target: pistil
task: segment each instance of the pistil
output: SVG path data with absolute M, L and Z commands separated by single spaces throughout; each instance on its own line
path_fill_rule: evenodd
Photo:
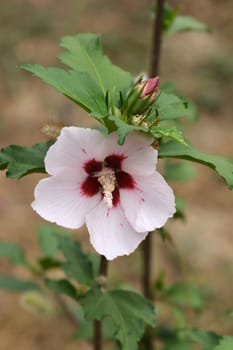
M 103 199 L 108 208 L 112 208 L 113 206 L 113 191 L 115 190 L 116 184 L 116 179 L 115 172 L 113 169 L 105 167 L 103 167 L 103 168 L 98 174 L 98 181 L 102 187 Z

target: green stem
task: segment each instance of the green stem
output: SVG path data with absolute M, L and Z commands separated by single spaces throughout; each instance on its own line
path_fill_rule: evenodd
M 94 320 L 93 324 L 94 336 L 93 340 L 94 346 L 94 350 L 103 350 L 103 336 L 102 321 L 98 320 Z M 106 277 L 107 275 L 108 266 L 108 262 L 104 256 L 101 256 L 100 268 L 100 272 L 99 273 L 100 277 Z

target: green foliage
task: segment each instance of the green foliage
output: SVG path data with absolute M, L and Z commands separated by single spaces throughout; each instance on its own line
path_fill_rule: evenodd
M 59 249 L 58 248 L 58 241 L 56 235 L 59 231 L 55 226 L 47 225 L 41 225 L 38 231 L 38 240 L 41 251 L 45 258 L 46 257 L 54 257 L 57 253 Z
M 180 32 L 189 31 L 209 32 L 210 30 L 210 28 L 205 24 L 194 18 L 190 16 L 185 16 L 179 15 L 177 16 L 176 16 L 170 26 L 167 30 L 167 33 L 171 34 Z
M 184 339 L 190 341 L 194 343 L 199 344 L 205 347 L 205 350 L 212 350 L 215 345 L 217 345 L 220 339 L 220 336 L 213 332 L 209 331 L 203 331 L 199 329 L 184 329 L 182 330 L 178 330 L 178 334 L 181 339 Z
M 195 177 L 196 173 L 196 169 L 191 165 L 184 162 L 175 162 L 169 159 L 167 159 L 165 165 L 165 170 L 164 177 L 165 177 L 167 181 L 179 181 L 183 182 L 191 180 Z
M 94 275 L 92 262 L 88 255 L 84 253 L 79 242 L 73 240 L 70 236 L 62 234 L 55 234 L 58 240 L 58 244 L 60 249 L 63 253 L 65 257 L 65 261 L 62 265 L 62 269 L 64 270 L 68 277 L 72 278 L 80 284 L 89 285 L 93 285 L 95 276 Z
M 103 115 L 107 115 L 106 94 L 111 103 L 115 105 L 115 102 L 120 99 L 120 94 L 123 95 L 130 87 L 132 83 L 132 77 L 129 73 L 124 71 L 111 63 L 107 56 L 103 55 L 100 39 L 100 35 L 88 33 L 71 36 L 67 36 L 62 39 L 60 46 L 68 51 L 62 52 L 58 57 L 65 64 L 72 69 L 68 71 L 58 68 L 46 68 L 42 66 L 26 64 L 21 66 L 21 68 L 28 70 L 48 84 L 52 86 L 58 91 L 62 93 L 88 112 L 95 112 Z
M 159 121 L 172 120 L 185 117 L 191 120 L 195 120 L 197 116 L 197 113 L 193 103 L 191 103 L 187 100 L 179 97 L 171 93 L 167 93 L 160 90 L 159 94 L 152 107 L 153 110 L 157 110 L 159 118 Z
M 73 337 L 73 339 L 78 340 L 82 339 L 91 340 L 93 339 L 93 321 L 87 321 L 84 316 L 84 312 L 83 312 L 82 308 L 81 308 L 72 309 L 75 311 L 75 315 L 78 321 L 79 325 L 78 329 L 75 333 Z M 115 329 L 114 324 L 111 319 L 107 318 L 106 319 L 102 321 L 102 326 L 104 339 L 114 339 L 114 337 Z
M 164 6 L 163 21 L 163 31 L 167 32 L 172 25 L 174 21 L 175 20 L 178 13 L 178 9 L 177 8 L 173 8 L 167 3 L 166 2 Z
M 149 130 L 150 134 L 154 136 L 156 139 L 159 138 L 168 138 L 176 141 L 182 144 L 183 145 L 187 145 L 186 141 L 184 139 L 181 131 L 179 130 L 174 126 L 168 126 L 164 125 L 160 126 L 152 126 Z
M 2 241 L 1 243 L 0 241 L 0 257 L 5 257 L 9 259 L 12 264 L 17 265 L 25 265 L 27 264 L 25 254 L 21 247 L 15 243 L 7 242 Z
M 115 331 L 114 337 L 121 343 L 122 349 L 127 350 L 133 350 L 137 349 L 137 344 L 144 332 L 145 324 L 153 326 L 155 325 L 155 312 L 153 304 L 139 295 L 133 292 L 124 290 L 117 290 L 106 292 L 94 288 L 87 293 L 85 297 L 80 300 L 87 320 L 93 320 L 97 319 L 100 320 L 109 318 L 113 320 Z
M 199 329 L 186 328 L 180 329 L 175 328 L 175 329 L 171 328 L 166 325 L 161 325 L 156 328 L 155 332 L 156 334 L 156 338 L 160 340 L 164 345 L 163 350 L 192 350 L 196 349 L 205 350 L 214 350 L 216 345 L 218 344 L 221 337 L 215 333 L 210 331 L 203 331 Z
M 185 218 L 185 214 L 184 212 L 186 205 L 186 203 L 184 199 L 176 195 L 175 199 L 176 205 L 176 212 L 174 217 L 177 218 L 183 219 Z
M 211 30 L 210 29 L 207 25 L 203 23 L 191 16 L 187 16 L 179 15 L 180 10 L 178 6 L 174 8 L 167 3 L 165 3 L 163 11 L 163 31 L 169 34 L 172 34 L 180 32 L 189 31 L 209 32 Z M 156 13 L 156 7 L 155 7 L 153 8 L 152 9 L 152 13 Z
M 233 348 L 233 336 L 224 336 L 222 340 L 221 339 L 219 345 L 218 345 L 212 349 L 215 350 L 232 350 Z
M 166 143 L 162 144 L 159 150 L 159 158 L 173 158 L 184 159 L 203 164 L 215 170 L 219 175 L 223 177 L 229 188 L 232 189 L 233 187 L 233 164 L 227 159 L 223 157 L 219 156 L 208 155 L 198 151 L 189 144 L 188 146 L 184 146 L 181 144 L 174 141 L 169 141 Z
M 76 71 L 87 72 L 89 75 L 101 89 L 104 95 L 108 92 L 114 98 L 119 98 L 119 93 L 128 90 L 132 82 L 132 77 L 129 73 L 124 71 L 111 63 L 107 56 L 102 53 L 101 38 L 99 34 L 84 33 L 73 36 L 67 36 L 62 38 L 60 45 L 61 47 L 66 49 L 67 51 L 60 54 L 58 57 L 61 61 L 71 68 Z
M 168 287 L 164 290 L 164 294 L 165 298 L 176 305 L 183 306 L 188 306 L 196 310 L 199 310 L 203 308 L 204 302 L 202 292 L 198 287 L 191 283 L 183 282 L 182 281 L 174 284 Z
M 114 116 L 109 116 L 109 120 L 110 120 L 116 125 L 118 136 L 118 142 L 121 146 L 124 143 L 127 136 L 130 132 L 135 131 L 141 131 L 148 132 L 148 129 L 144 128 L 144 127 L 132 125 Z
M 45 285 L 51 290 L 59 294 L 64 294 L 68 296 L 77 301 L 79 298 L 78 293 L 76 289 L 69 281 L 65 279 L 56 280 L 48 279 L 49 278 L 45 279 Z
M 2 149 L 0 152 L 0 169 L 7 169 L 6 176 L 12 178 L 19 179 L 24 176 L 31 173 L 45 173 L 44 162 L 44 158 L 51 143 L 49 142 L 47 143 L 36 144 L 31 147 L 25 147 L 16 145 L 12 145 Z
M 37 272 L 41 273 L 39 272 L 43 273 L 48 270 L 57 268 L 61 267 L 62 262 L 60 260 L 50 257 L 44 256 L 40 258 L 37 261 L 39 265 L 39 271 Z M 41 270 L 42 268 L 42 272 Z M 33 267 L 32 268 L 33 270 Z
M 95 111 L 104 114 L 107 112 L 105 101 L 105 97 L 102 91 L 93 78 L 89 74 L 85 72 L 75 71 L 66 71 L 62 69 L 58 68 L 50 67 L 52 68 L 46 68 L 40 65 L 32 65 L 26 64 L 20 67 L 31 72 L 38 77 L 42 79 L 42 81 L 54 87 L 57 91 L 62 93 L 85 110 L 89 112 Z
M 38 284 L 30 280 L 26 280 L 20 279 L 14 277 L 8 276 L 0 276 L 0 289 L 5 289 L 14 292 L 23 292 L 31 290 L 40 290 L 40 288 Z

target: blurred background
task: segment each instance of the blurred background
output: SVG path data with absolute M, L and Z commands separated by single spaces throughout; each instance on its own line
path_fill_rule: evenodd
M 0 2 L 0 104 L 0 147 L 14 143 L 28 146 L 45 140 L 39 129 L 51 120 L 82 126 L 92 125 L 92 120 L 70 101 L 28 73 L 16 68 L 21 63 L 37 63 L 50 66 L 57 65 L 58 43 L 61 36 L 83 32 L 103 33 L 103 48 L 114 63 L 136 75 L 149 69 L 150 57 L 152 21 L 149 11 L 152 2 L 136 0 L 69 0 L 65 1 L 45 0 L 13 0 Z M 186 220 L 171 222 L 168 226 L 175 244 L 164 243 L 157 234 L 154 239 L 155 251 L 153 259 L 153 279 L 164 270 L 166 282 L 171 283 L 182 278 L 191 281 L 204 288 L 207 298 L 206 310 L 200 314 L 194 325 L 190 315 L 191 325 L 233 335 L 232 318 L 225 312 L 232 311 L 233 273 L 233 196 L 219 177 L 212 171 L 201 166 L 195 166 L 198 171 L 194 180 L 187 183 L 171 183 L 178 193 L 187 201 Z M 170 0 L 170 4 L 180 4 L 182 14 L 192 15 L 212 27 L 212 33 L 190 32 L 164 37 L 161 61 L 161 82 L 175 81 L 179 94 L 189 97 L 196 103 L 199 111 L 199 122 L 185 122 L 185 133 L 196 147 L 206 153 L 222 155 L 233 159 L 233 59 L 233 24 L 232 20 L 233 0 L 180 0 Z M 85 342 L 75 343 L 70 339 L 75 329 L 69 318 L 57 309 L 48 317 L 38 317 L 24 310 L 20 305 L 18 295 L 0 291 L 0 350 L 13 350 L 17 343 L 17 350 L 67 350 L 92 348 Z M 37 227 L 44 221 L 31 210 L 34 188 L 41 176 L 36 174 L 28 176 L 19 181 L 5 178 L 5 173 L 0 172 L 0 220 L 1 224 L 0 239 L 20 243 L 32 259 L 38 254 L 36 235 Z M 111 263 L 110 272 L 112 283 L 121 281 L 124 270 L 124 279 L 140 290 L 138 281 L 141 267 L 139 250 L 131 256 L 119 258 Z M 20 267 L 13 267 L 5 260 L 1 260 L 0 273 L 28 277 Z M 77 236 L 82 238 L 87 248 L 91 249 L 85 232 L 81 230 Z M 161 303 L 161 318 L 166 317 Z

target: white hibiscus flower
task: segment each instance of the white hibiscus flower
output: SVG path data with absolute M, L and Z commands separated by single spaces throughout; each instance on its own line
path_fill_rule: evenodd
M 157 151 L 150 146 L 152 139 L 136 132 L 129 135 L 123 146 L 117 145 L 117 134 L 113 133 L 106 137 L 96 130 L 73 127 L 65 127 L 55 143 L 50 148 L 45 158 L 45 167 L 50 177 L 42 179 L 35 188 L 35 199 L 31 206 L 37 213 L 45 219 L 65 227 L 75 229 L 86 223 L 90 236 L 90 240 L 96 251 L 110 260 L 122 255 L 127 255 L 133 252 L 150 231 L 163 226 L 169 217 L 172 217 L 175 212 L 175 202 L 173 192 L 163 178 L 155 169 L 157 158 Z

